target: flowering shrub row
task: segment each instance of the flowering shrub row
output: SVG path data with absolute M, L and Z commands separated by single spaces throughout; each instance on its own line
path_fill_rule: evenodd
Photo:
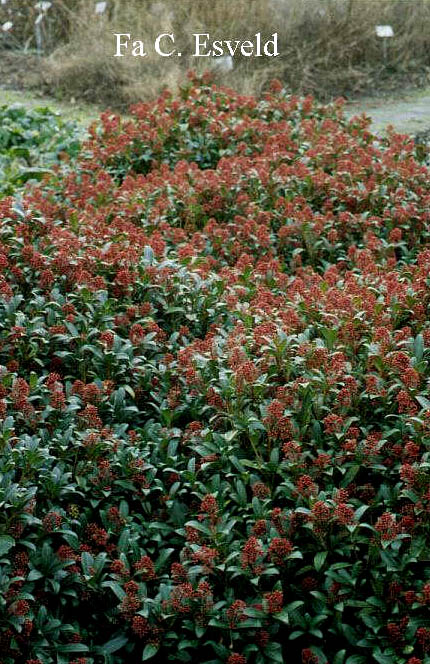
M 0 204 L 0 506 L 0 660 L 2 664 L 132 664 L 143 661 L 257 664 L 290 662 L 300 664 L 421 664 L 430 661 L 429 461 L 430 401 L 428 393 L 430 180 L 411 139 L 396 134 L 378 142 L 369 132 L 366 118 L 343 119 L 340 102 L 326 107 L 285 95 L 277 84 L 259 101 L 193 79 L 178 100 L 166 94 L 155 102 L 134 107 L 130 121 L 105 113 L 84 146 L 72 174 L 54 177 L 29 191 L 20 204 L 9 197 Z

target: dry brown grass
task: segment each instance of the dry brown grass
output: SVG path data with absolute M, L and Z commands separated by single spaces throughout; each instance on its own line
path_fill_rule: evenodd
M 192 32 L 209 32 L 213 38 L 250 38 L 258 31 L 268 38 L 275 30 L 279 34 L 281 54 L 278 58 L 236 58 L 233 72 L 214 74 L 217 81 L 243 92 L 259 92 L 272 77 L 280 78 L 293 92 L 314 94 L 321 99 L 341 95 L 348 96 L 406 82 L 416 83 L 428 76 L 430 69 L 430 0 L 109 0 L 109 13 L 97 18 L 94 13 L 95 0 L 63 0 L 59 2 L 67 28 L 67 38 L 47 59 L 45 73 L 51 88 L 64 96 L 79 98 L 119 107 L 134 101 L 153 97 L 164 87 L 177 88 L 189 68 L 201 71 L 208 66 L 206 58 L 192 58 Z M 161 32 L 174 31 L 184 58 L 162 58 L 158 56 L 114 58 L 114 32 L 130 32 L 134 37 L 151 42 Z M 394 39 L 389 40 L 387 60 L 383 60 L 382 42 L 375 35 L 375 24 L 391 24 L 395 32 Z

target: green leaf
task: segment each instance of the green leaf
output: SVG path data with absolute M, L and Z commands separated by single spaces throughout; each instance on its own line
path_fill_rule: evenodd
M 415 339 L 414 342 L 414 355 L 418 362 L 422 360 L 424 352 L 424 340 L 422 334 L 418 334 Z
M 260 609 L 256 609 L 252 607 L 248 607 L 244 609 L 244 614 L 249 617 L 254 618 L 260 618 L 265 615 L 263 611 Z
M 314 566 L 316 571 L 318 572 L 323 566 L 327 557 L 328 553 L 328 551 L 318 552 L 314 557 Z
M 287 609 L 283 609 L 281 612 L 277 613 L 275 613 L 273 617 L 278 620 L 286 624 L 289 624 L 289 613 Z
M 294 612 L 295 611 L 299 608 L 304 605 L 304 601 L 300 600 L 295 600 L 287 605 L 286 610 L 290 613 Z
M 246 489 L 243 483 L 239 478 L 236 482 L 236 489 L 238 497 L 240 501 L 241 505 L 245 506 L 247 503 L 247 494 Z
M 146 661 L 150 659 L 156 655 L 159 649 L 159 646 L 156 646 L 152 644 L 147 644 L 144 649 L 142 655 L 142 661 Z
M 343 488 L 348 486 L 359 472 L 361 467 L 360 465 L 352 465 L 348 470 L 341 483 L 341 487 Z
M 43 577 L 44 575 L 43 573 L 36 569 L 32 569 L 29 573 L 27 577 L 27 580 L 30 581 L 34 581 L 39 579 Z
M 100 647 L 100 654 L 107 655 L 114 653 L 121 649 L 128 641 L 128 637 L 122 635 L 118 635 L 107 642 Z
M 193 528 L 205 534 L 206 535 L 210 536 L 211 533 L 209 528 L 203 524 L 197 521 L 193 520 L 192 520 L 185 523 L 185 526 L 188 526 Z
M 242 473 L 246 472 L 244 467 L 237 457 L 233 455 L 229 457 L 229 460 L 236 469 L 241 473 Z
M 0 536 L 0 557 L 8 553 L 9 550 L 15 545 L 15 541 L 12 537 L 7 535 L 2 535 L 4 536 Z
M 423 409 L 430 410 L 430 401 L 426 398 L 422 396 L 418 395 L 415 398 Z
M 326 345 L 329 350 L 333 350 L 332 349 L 337 338 L 337 332 L 338 331 L 333 328 L 322 328 L 321 331 L 323 335 L 326 342 Z
M 254 513 L 258 518 L 263 518 L 264 514 L 263 506 L 258 498 L 259 497 L 254 496 L 252 499 L 252 502 L 251 502 Z
M 174 552 L 174 548 L 167 548 L 162 551 L 159 556 L 156 562 L 155 563 L 155 568 L 158 572 L 159 571 L 172 553 Z
M 264 650 L 264 654 L 272 661 L 282 664 L 285 662 L 283 655 L 282 650 L 281 644 L 275 642 L 268 644 Z
M 84 551 L 81 555 L 81 563 L 83 571 L 86 576 L 91 576 L 91 568 L 93 567 L 94 563 L 94 557 L 88 552 Z
M 86 652 L 90 651 L 89 650 L 88 646 L 82 643 L 70 643 L 72 644 L 58 645 L 56 647 L 57 651 L 63 653 Z
M 378 663 L 379 664 L 393 664 L 393 660 L 392 656 L 384 654 L 379 651 L 380 652 L 373 652 L 373 657 Z
M 130 385 L 124 385 L 124 390 L 131 396 L 134 401 L 135 398 L 135 393 L 133 389 L 132 389 Z
M 362 515 L 366 512 L 369 507 L 368 505 L 361 505 L 355 512 L 355 517 L 356 521 L 359 521 Z
M 106 581 L 102 583 L 102 587 L 109 587 L 117 597 L 121 602 L 126 595 L 126 594 L 122 587 L 118 582 L 112 581 Z

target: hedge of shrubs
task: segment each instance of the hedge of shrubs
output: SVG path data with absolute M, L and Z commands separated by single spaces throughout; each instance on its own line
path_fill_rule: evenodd
M 136 106 L 127 120 L 106 112 L 93 127 L 76 163 L 29 190 L 21 201 L 7 197 L 0 204 L 0 664 L 132 664 L 143 661 L 247 664 L 418 664 L 430 662 L 430 513 L 429 280 L 430 176 L 410 137 L 393 134 L 379 141 L 370 133 L 366 117 L 344 120 L 341 101 L 325 107 L 285 94 L 277 81 L 262 99 L 241 96 L 193 77 L 177 99 L 166 93 L 155 102 Z

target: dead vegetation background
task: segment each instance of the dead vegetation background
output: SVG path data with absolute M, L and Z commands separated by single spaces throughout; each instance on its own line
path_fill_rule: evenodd
M 207 59 L 190 57 L 193 50 L 192 32 L 209 32 L 212 38 L 251 38 L 258 30 L 267 39 L 276 31 L 279 35 L 281 56 L 274 58 L 235 58 L 233 72 L 214 72 L 215 81 L 247 93 L 259 93 L 271 78 L 279 78 L 294 93 L 311 94 L 323 100 L 341 95 L 349 97 L 428 82 L 430 73 L 430 0 L 108 0 L 106 12 L 96 16 L 94 0 L 53 0 L 51 7 L 42 11 L 33 0 L 7 0 L 0 8 L 0 25 L 7 21 L 15 23 L 11 30 L 1 34 L 0 46 L 11 54 L 18 51 L 34 52 L 37 45 L 35 23 L 39 15 L 39 37 L 42 41 L 39 83 L 59 97 L 81 99 L 121 109 L 138 100 L 152 98 L 166 87 L 175 89 L 183 80 L 188 69 L 200 71 L 208 67 Z M 114 58 L 114 32 L 131 32 L 133 37 L 152 42 L 159 33 L 174 31 L 183 58 L 162 58 L 158 56 Z M 392 24 L 396 36 L 387 43 L 387 55 L 384 60 L 382 40 L 375 35 L 376 24 Z

